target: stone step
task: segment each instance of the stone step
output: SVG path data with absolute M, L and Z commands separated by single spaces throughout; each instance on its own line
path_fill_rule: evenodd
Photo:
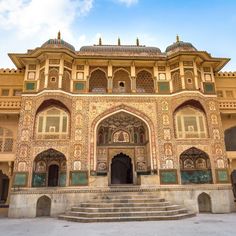
M 115 199 L 113 200 L 118 199 L 155 199 L 159 198 L 158 194 L 149 196 L 150 195 L 112 195 L 111 194 L 107 195 L 97 196 L 92 199 L 96 199 L 100 200 L 105 199 Z
M 122 217 L 100 217 L 94 218 L 82 217 L 63 215 L 61 215 L 57 218 L 64 220 L 72 221 L 77 222 L 87 223 L 98 222 L 115 222 L 134 221 L 150 221 L 169 220 L 177 220 L 195 216 L 197 214 L 193 213 L 182 213 L 184 214 L 179 214 L 167 216 L 134 216 L 126 217 L 128 216 Z
M 103 217 L 101 218 L 110 217 L 132 217 L 141 216 L 145 217 L 150 216 L 166 216 L 170 215 L 183 214 L 188 212 L 186 208 L 185 210 L 183 207 L 183 209 L 164 211 L 149 211 L 137 212 L 133 212 L 131 208 L 130 211 L 124 212 L 96 212 L 98 213 L 90 212 L 79 212 L 71 211 L 66 213 L 66 215 L 73 216 L 81 217 L 94 218 Z
M 104 208 L 96 207 L 97 208 L 82 207 L 73 207 L 72 206 L 71 211 L 90 212 L 128 212 L 132 210 L 133 212 L 136 211 L 162 211 L 167 210 L 165 211 L 172 210 L 176 210 L 181 208 L 181 206 L 177 205 L 171 205 L 169 206 L 150 207 L 120 207 L 106 208 L 102 207 Z
M 136 199 L 124 199 L 126 198 L 120 199 L 109 199 L 105 198 L 107 199 L 99 199 L 101 200 L 97 199 L 92 202 L 93 203 L 150 203 L 163 202 L 166 200 L 162 198 L 154 198 L 150 199 L 148 198 L 142 199 L 144 198 Z
M 165 206 L 169 206 L 170 204 L 170 203 L 166 201 L 161 201 L 163 202 L 151 202 L 153 203 L 148 202 L 144 203 L 140 202 L 136 203 L 132 202 L 134 203 L 126 202 L 128 203 L 118 203 L 110 202 L 104 203 L 106 202 L 98 203 L 100 202 L 94 203 L 93 202 L 81 203 L 78 205 L 81 207 L 86 207 L 93 208 L 97 207 L 102 208 L 102 207 L 106 208 L 122 207 L 154 207 Z

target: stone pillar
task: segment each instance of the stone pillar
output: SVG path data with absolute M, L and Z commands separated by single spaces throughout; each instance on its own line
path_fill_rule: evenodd
M 64 71 L 64 60 L 62 57 L 60 60 L 59 75 L 58 88 L 61 89 L 62 87 L 62 82 Z
M 136 77 L 134 76 L 135 77 L 131 77 L 131 91 L 132 93 L 136 93 Z
M 84 78 L 86 81 L 86 92 L 89 92 L 89 65 L 87 60 L 84 66 Z
M 40 78 L 40 64 L 37 64 L 36 69 L 36 77 L 35 78 L 37 82 L 37 86 L 36 90 L 39 91 L 40 80 L 39 76 Z
M 196 89 L 200 88 L 200 85 L 198 85 L 198 76 L 196 62 L 194 62 L 193 65 L 194 73 L 194 77 L 195 87 Z
M 45 64 L 45 75 L 44 88 L 46 89 L 48 87 L 48 83 L 49 69 L 49 59 L 46 59 Z
M 113 87 L 113 78 L 112 77 L 108 77 L 108 93 L 112 93 Z
M 181 60 L 180 65 L 180 77 L 183 91 L 186 87 L 185 86 L 184 69 L 183 64 L 183 63 Z
M 156 63 L 153 68 L 153 73 L 154 79 L 153 77 L 154 83 L 154 89 L 157 94 L 158 92 L 158 78 L 159 80 L 158 68 L 157 63 Z

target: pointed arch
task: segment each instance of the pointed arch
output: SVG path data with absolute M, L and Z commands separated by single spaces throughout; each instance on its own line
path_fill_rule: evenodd
M 97 69 L 92 70 L 90 74 L 89 81 L 89 92 L 100 93 L 106 93 L 107 91 L 108 82 L 107 78 L 106 73 L 103 69 L 99 68 L 95 68 Z
M 50 216 L 51 212 L 51 198 L 45 195 L 44 195 L 40 197 L 39 197 L 36 204 L 36 217 L 49 216 Z
M 131 93 L 131 82 L 130 73 L 126 70 L 124 68 L 120 68 L 116 70 L 115 69 L 113 76 L 113 93 Z
M 154 93 L 154 81 L 152 75 L 149 71 L 145 70 L 142 70 L 137 73 L 136 82 L 136 89 L 137 93 Z
M 96 171 L 97 165 L 96 166 L 97 160 L 96 152 L 97 144 L 97 135 L 98 125 L 104 120 L 108 117 L 121 112 L 125 112 L 126 113 L 134 116 L 143 121 L 147 127 L 148 133 L 147 135 L 149 142 L 150 158 L 149 156 L 151 170 L 153 170 L 157 168 L 155 163 L 154 165 L 154 158 L 156 158 L 155 141 L 155 134 L 154 136 L 155 131 L 154 126 L 152 122 L 149 117 L 148 117 L 143 113 L 134 108 L 127 106 L 122 104 L 122 105 L 109 109 L 104 112 L 96 117 L 93 121 L 91 125 L 91 140 L 93 140 L 94 141 L 90 143 L 90 169 Z
M 234 127 L 231 127 L 225 130 L 224 135 L 225 144 L 226 148 L 226 151 L 236 151 L 236 126 L 232 126 Z
M 212 183 L 212 177 L 211 164 L 210 159 L 207 153 L 195 147 L 192 147 L 182 152 L 179 158 L 179 162 L 181 175 L 181 180 L 182 184 L 197 184 Z

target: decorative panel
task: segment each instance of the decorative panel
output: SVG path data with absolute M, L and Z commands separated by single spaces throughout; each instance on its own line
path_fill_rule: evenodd
M 212 183 L 212 177 L 211 170 L 198 170 L 190 171 L 184 170 L 186 171 L 181 171 L 181 178 L 182 184 L 199 184 Z
M 34 91 L 36 88 L 36 83 L 34 82 L 26 82 L 25 85 L 25 90 L 30 91 Z
M 59 186 L 64 187 L 66 186 L 66 172 L 62 172 L 61 174 L 60 172 L 59 181 Z
M 18 187 L 16 186 L 21 187 L 25 187 L 27 185 L 28 173 L 26 172 L 17 172 L 19 173 L 15 173 L 13 186 Z
M 177 172 L 178 171 L 174 169 L 172 170 L 160 170 L 160 180 L 161 184 L 178 184 Z
M 76 91 L 79 92 L 77 91 L 83 92 L 85 90 L 85 86 L 86 87 L 84 82 L 76 82 L 74 83 L 74 87 L 75 93 Z
M 203 83 L 204 85 L 204 92 L 208 94 L 214 94 L 215 92 L 215 88 L 214 83 Z
M 46 173 L 35 173 L 33 174 L 32 187 L 45 187 L 46 185 Z
M 75 186 L 79 186 L 88 185 L 88 175 L 87 171 L 71 171 L 70 176 L 70 185 Z
M 216 169 L 216 177 L 217 183 L 228 183 L 229 181 L 229 175 L 227 169 Z
M 169 93 L 170 92 L 169 83 L 170 82 L 158 82 L 158 92 L 161 93 Z

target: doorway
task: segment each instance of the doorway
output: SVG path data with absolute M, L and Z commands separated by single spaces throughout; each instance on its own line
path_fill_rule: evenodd
M 58 186 L 59 169 L 59 166 L 55 164 L 49 166 L 48 175 L 48 186 L 53 187 Z
M 46 216 L 50 216 L 51 208 L 51 199 L 47 196 L 43 195 L 45 196 L 40 197 L 37 202 L 36 211 L 36 215 L 37 217 Z
M 133 168 L 132 161 L 130 157 L 122 153 L 121 153 L 117 155 L 112 159 L 111 168 L 111 184 L 133 184 Z

